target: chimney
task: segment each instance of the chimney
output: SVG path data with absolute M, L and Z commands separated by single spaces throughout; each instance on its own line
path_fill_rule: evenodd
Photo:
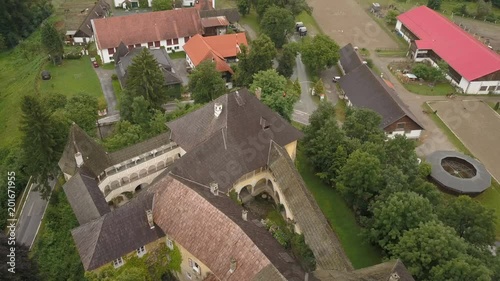
M 245 221 L 247 221 L 247 218 L 248 210 L 243 209 L 242 212 L 242 219 Z
M 223 106 L 222 105 L 221 103 L 214 103 L 214 115 L 217 119 L 218 118 L 222 111 Z
M 148 223 L 150 227 L 150 229 L 154 229 L 155 228 L 153 220 L 153 215 L 152 210 L 146 210 L 146 212 Z
M 210 182 L 210 190 L 212 194 L 218 196 L 218 184 L 216 182 L 212 182 L 211 184 Z
M 255 95 L 259 100 L 261 99 L 261 95 L 262 91 L 260 87 L 258 87 L 255 91 Z
M 400 276 L 396 273 L 394 273 L 396 272 L 392 273 L 389 279 L 389 281 L 398 281 L 400 280 Z
M 78 168 L 82 166 L 84 162 L 83 161 L 83 157 L 81 153 L 80 152 L 76 152 L 78 153 L 75 153 L 75 156 L 76 164 Z
M 231 258 L 230 263 L 230 273 L 232 273 L 236 270 L 237 266 L 237 262 L 235 258 Z

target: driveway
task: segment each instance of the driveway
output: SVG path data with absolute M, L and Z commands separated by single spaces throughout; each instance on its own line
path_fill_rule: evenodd
M 115 115 L 119 112 L 117 111 L 118 105 L 116 97 L 114 93 L 111 76 L 116 73 L 115 70 L 108 70 L 100 67 L 98 68 L 94 68 L 98 77 L 100 81 L 101 85 L 107 104 L 107 109 L 108 115 Z
M 26 200 L 22 208 L 23 208 L 21 212 L 16 229 L 16 242 L 25 246 L 31 249 L 32 244 L 34 241 L 37 234 L 43 217 L 49 201 L 42 199 L 40 192 L 34 190 L 35 186 L 32 184 Z M 55 180 L 49 182 L 52 190 L 56 182 Z
M 174 68 L 175 72 L 182 81 L 182 83 L 185 87 L 188 83 L 188 74 L 186 68 L 186 62 L 185 58 L 179 58 L 177 59 L 171 59 L 173 70 Z

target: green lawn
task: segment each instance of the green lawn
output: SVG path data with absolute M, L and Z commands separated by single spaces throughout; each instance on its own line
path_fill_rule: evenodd
M 112 63 L 108 63 L 100 65 L 101 68 L 108 70 L 113 70 L 115 69 L 115 65 L 114 62 L 110 62 Z
M 374 265 L 380 263 L 382 259 L 381 252 L 375 247 L 369 244 L 365 243 L 364 239 L 359 235 L 363 229 L 356 223 L 354 214 L 341 197 L 333 188 L 324 184 L 315 174 L 303 153 L 299 150 L 297 154 L 298 169 L 304 180 L 307 186 L 314 196 L 318 204 L 341 241 L 342 245 L 354 268 L 358 269 Z
M 491 187 L 484 192 L 480 195 L 475 198 L 485 206 L 495 210 L 497 222 L 496 224 L 497 228 L 496 233 L 497 239 L 500 239 L 500 186 L 493 178 Z M 436 114 L 430 113 L 429 114 L 430 117 L 440 129 L 447 137 L 450 142 L 461 152 L 472 157 L 474 157 L 464 144 L 460 141 L 446 125 Z M 429 112 L 434 111 L 428 103 L 423 103 L 423 109 Z
M 246 15 L 242 17 L 241 18 L 239 22 L 242 25 L 247 25 L 258 35 L 260 32 L 260 27 L 257 13 L 253 10 L 251 10 L 250 14 Z
M 185 52 L 181 51 L 177 51 L 179 52 L 173 52 L 168 54 L 171 59 L 185 59 L 186 55 Z
M 19 141 L 21 135 L 18 129 L 21 115 L 20 103 L 24 95 L 34 95 L 36 79 L 40 74 L 41 67 L 45 61 L 42 55 L 38 55 L 32 56 L 29 60 L 24 58 L 16 50 L 0 53 L 0 66 L 2 73 L 0 76 L 0 147 L 9 147 Z
M 317 23 L 313 16 L 307 12 L 303 11 L 296 17 L 296 21 L 303 22 L 306 27 L 307 27 L 308 31 L 311 35 L 322 34 L 323 32 L 321 28 Z
M 347 106 L 345 102 L 345 100 L 341 100 L 339 99 L 335 106 L 335 110 L 336 120 L 337 120 L 343 123 L 345 121 L 346 115 Z
M 112 80 L 113 89 L 118 103 L 119 105 L 122 97 L 122 91 L 123 91 L 121 87 L 120 82 L 117 80 Z
M 456 90 L 448 83 L 441 83 L 437 84 L 433 87 L 431 87 L 426 83 L 424 82 L 420 84 L 408 83 L 402 83 L 402 84 L 407 90 L 416 94 L 423 95 L 433 96 L 444 95 L 442 96 L 452 93 L 456 93 Z
M 53 92 L 59 93 L 68 96 L 81 92 L 85 92 L 92 96 L 99 98 L 103 96 L 101 85 L 88 56 L 84 56 L 78 60 L 64 60 L 63 64 L 59 66 L 55 66 L 50 63 L 45 64 L 45 69 L 51 72 L 52 79 L 44 81 L 39 79 L 39 89 L 41 94 Z

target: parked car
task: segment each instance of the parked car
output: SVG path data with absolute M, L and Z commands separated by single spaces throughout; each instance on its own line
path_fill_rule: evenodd
M 339 76 L 335 76 L 332 78 L 332 82 L 336 83 L 337 82 L 339 81 L 341 77 Z
M 98 68 L 99 66 L 98 62 L 97 61 L 93 56 L 91 59 L 92 64 L 94 68 Z

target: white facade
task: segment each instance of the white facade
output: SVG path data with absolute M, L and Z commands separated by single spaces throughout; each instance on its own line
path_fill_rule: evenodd
M 176 38 L 178 39 L 160 40 L 162 41 L 150 42 L 140 43 L 134 44 L 134 47 L 148 47 L 151 49 L 158 49 L 164 46 L 167 53 L 171 53 L 174 51 L 184 51 L 183 47 L 186 42 L 185 38 Z M 118 46 L 114 48 L 106 49 L 100 49 L 96 41 L 96 47 L 98 51 L 99 56 L 101 57 L 102 63 L 109 63 L 113 61 L 113 55 L 116 50 Z M 166 44 L 170 42 L 170 45 Z M 173 43 L 177 42 L 177 44 Z M 159 42 L 159 47 L 158 45 Z
M 193 69 L 195 68 L 195 66 L 190 58 L 187 54 L 186 52 L 186 61 L 190 68 Z
M 410 132 L 400 131 L 394 131 L 391 133 L 386 133 L 387 137 L 390 139 L 396 138 L 394 137 L 397 135 L 402 135 L 406 136 L 407 139 L 419 139 L 421 135 L 422 131 L 423 130 L 411 130 Z
M 126 1 L 124 0 L 114 0 L 114 6 L 116 7 L 120 7 L 125 9 L 126 7 Z M 139 7 L 140 5 L 138 0 L 131 0 L 130 2 L 133 8 L 134 7 Z M 148 0 L 148 6 L 151 7 L 152 5 L 152 0 Z
M 183 0 L 183 6 L 186 7 L 193 7 L 195 3 L 195 1 L 193 0 Z
M 500 94 L 500 81 L 469 81 L 462 77 L 458 84 L 456 81 L 455 81 L 448 75 L 446 75 L 447 80 L 454 86 L 460 89 L 463 93 L 470 94 L 487 94 L 491 92 L 493 93 Z M 427 50 L 420 50 L 418 48 L 412 58 L 414 61 L 419 62 L 427 61 L 431 63 L 435 67 L 439 67 L 435 62 L 428 58 L 417 58 L 417 54 L 427 53 Z M 395 28 L 398 32 L 407 42 L 412 41 L 402 31 L 402 23 L 398 20 Z

